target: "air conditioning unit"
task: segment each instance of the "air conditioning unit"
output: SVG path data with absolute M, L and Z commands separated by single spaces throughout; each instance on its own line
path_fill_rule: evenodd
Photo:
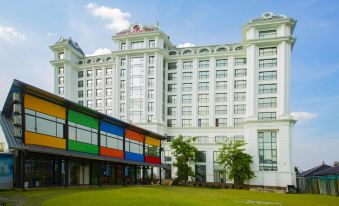
M 21 108 L 22 110 L 21 104 L 17 103 L 16 103 L 14 104 L 13 105 L 13 113 L 16 115 L 21 115 Z
M 19 138 L 23 137 L 22 136 L 22 129 L 19 127 L 14 127 L 14 132 L 13 130 L 14 134 L 14 137 Z
M 21 127 L 22 125 L 22 120 L 21 115 L 14 115 L 13 118 L 13 122 L 14 126 L 16 126 Z
M 20 103 L 21 101 L 20 93 L 16 92 L 15 91 L 12 95 L 13 103 Z

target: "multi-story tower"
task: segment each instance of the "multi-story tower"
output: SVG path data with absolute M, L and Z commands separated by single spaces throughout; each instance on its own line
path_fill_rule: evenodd
M 77 44 L 70 39 L 62 39 L 51 47 L 56 59 L 51 62 L 55 70 L 55 92 L 60 95 L 89 107 L 162 134 L 166 134 L 170 139 L 179 135 L 199 137 L 195 144 L 199 151 L 198 159 L 195 168 L 198 181 L 226 181 L 215 161 L 218 154 L 219 143 L 228 139 L 244 139 L 247 143 L 247 152 L 253 156 L 253 168 L 256 177 L 248 183 L 255 185 L 285 186 L 295 182 L 294 166 L 292 150 L 292 128 L 295 122 L 290 115 L 290 71 L 291 51 L 295 40 L 292 35 L 296 21 L 283 15 L 275 15 L 268 12 L 246 24 L 243 28 L 243 39 L 242 43 L 177 48 L 170 41 L 169 37 L 161 31 L 158 25 L 146 26 L 136 24 L 112 37 L 118 48 L 110 54 L 97 56 L 85 56 Z M 169 142 L 164 144 L 165 157 L 163 161 L 169 164 L 173 161 L 170 156 Z M 175 175 L 174 170 L 166 175 Z

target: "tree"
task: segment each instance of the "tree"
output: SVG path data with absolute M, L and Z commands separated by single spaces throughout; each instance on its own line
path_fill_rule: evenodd
M 180 136 L 172 141 L 170 146 L 173 151 L 173 155 L 176 159 L 176 163 L 173 164 L 173 166 L 177 167 L 177 171 L 176 174 L 178 178 L 178 180 L 184 180 L 186 185 L 189 176 L 193 177 L 195 176 L 193 171 L 191 167 L 190 168 L 190 163 L 193 163 L 195 160 L 195 155 L 197 151 L 196 147 L 195 147 L 191 144 L 197 139 L 194 137 L 192 137 L 185 140 L 184 139 L 182 135 L 178 135 Z
M 221 143 L 221 147 L 219 150 L 220 154 L 219 154 L 217 159 L 217 163 L 222 166 L 226 175 L 229 180 L 234 180 L 235 189 L 239 189 L 240 186 L 244 184 L 244 181 L 255 177 L 254 173 L 251 169 L 251 164 L 253 163 L 252 156 L 244 152 L 245 151 L 244 146 L 247 144 L 243 141 L 226 141 L 225 143 Z

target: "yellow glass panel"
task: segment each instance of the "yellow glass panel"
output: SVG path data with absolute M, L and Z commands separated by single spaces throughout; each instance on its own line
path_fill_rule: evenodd
M 62 149 L 66 149 L 66 140 L 64 139 L 49 136 L 35 133 L 26 131 L 25 134 L 25 144 L 28 144 L 37 145 L 50 147 Z
M 160 140 L 156 139 L 152 137 L 146 136 L 146 140 L 145 143 L 148 144 L 155 146 L 160 147 Z
M 33 96 L 26 94 L 24 98 L 24 106 L 25 108 L 40 112 L 46 114 L 63 119 L 66 119 L 66 111 L 64 107 L 57 105 L 52 103 Z

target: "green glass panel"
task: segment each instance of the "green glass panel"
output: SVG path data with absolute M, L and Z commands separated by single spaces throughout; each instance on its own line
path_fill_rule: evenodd
M 68 116 L 68 120 L 75 123 L 79 124 L 96 129 L 98 129 L 98 121 L 97 119 L 87 115 L 71 110 L 69 110 Z
M 95 154 L 99 154 L 99 147 L 97 145 L 87 144 L 89 143 L 84 143 L 72 140 L 68 140 L 68 150 L 83 152 L 88 153 Z

